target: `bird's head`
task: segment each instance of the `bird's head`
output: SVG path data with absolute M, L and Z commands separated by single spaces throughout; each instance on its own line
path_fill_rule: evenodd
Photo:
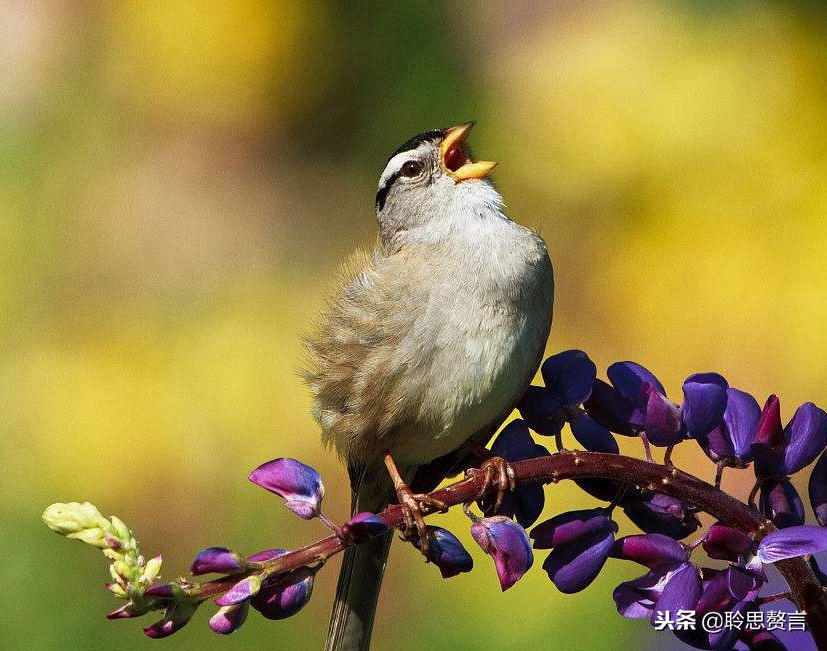
M 395 151 L 388 161 L 379 180 L 375 204 L 381 233 L 385 240 L 400 232 L 407 232 L 422 228 L 439 229 L 460 226 L 462 220 L 499 207 L 501 200 L 487 176 L 497 163 L 488 161 L 473 161 L 467 143 L 467 137 L 475 122 L 468 122 L 451 128 L 426 131 L 410 139 Z

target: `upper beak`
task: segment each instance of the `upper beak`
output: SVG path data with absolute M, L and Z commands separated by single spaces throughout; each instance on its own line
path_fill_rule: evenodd
M 482 178 L 490 173 L 497 163 L 489 161 L 482 161 L 472 162 L 468 154 L 466 144 L 467 137 L 475 122 L 471 121 L 448 129 L 442 141 L 440 149 L 441 162 L 444 170 L 458 183 L 464 180 Z

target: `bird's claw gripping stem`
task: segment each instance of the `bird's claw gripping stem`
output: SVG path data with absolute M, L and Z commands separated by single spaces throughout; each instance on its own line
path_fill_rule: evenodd
M 425 494 L 413 493 L 401 476 L 390 453 L 386 452 L 384 456 L 385 463 L 394 485 L 398 501 L 401 507 L 404 521 L 404 537 L 410 540 L 416 531 L 419 541 L 419 547 L 423 555 L 427 555 L 429 545 L 428 541 L 427 528 L 424 521 L 424 514 L 435 511 L 445 512 L 449 509 L 446 504 Z
M 480 499 L 484 496 L 495 483 L 497 487 L 497 494 L 493 512 L 497 512 L 501 506 L 506 492 L 513 492 L 516 488 L 517 483 L 516 474 L 510 463 L 502 457 L 498 456 L 493 456 L 486 460 L 480 467 L 480 471 L 485 473 L 483 485 L 480 491 Z

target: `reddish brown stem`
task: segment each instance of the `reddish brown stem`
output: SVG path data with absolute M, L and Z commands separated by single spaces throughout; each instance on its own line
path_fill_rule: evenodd
M 724 523 L 754 536 L 758 540 L 775 529 L 771 522 L 749 506 L 700 479 L 674 468 L 615 454 L 573 451 L 512 463 L 519 483 L 554 483 L 566 479 L 600 478 L 617 480 L 666 494 L 696 507 Z M 827 595 L 807 562 L 802 557 L 775 563 L 788 583 L 792 600 L 800 610 L 804 611 L 810 631 L 819 649 L 827 649 Z M 261 564 L 272 574 L 285 572 L 307 565 L 322 563 L 351 544 L 335 536 L 331 536 Z M 430 494 L 433 498 L 451 506 L 472 502 L 478 498 L 484 482 L 484 473 L 478 472 Z M 194 586 L 192 594 L 201 598 L 211 598 L 223 593 L 244 575 L 237 575 Z M 389 528 L 398 528 L 403 522 L 402 508 L 394 504 L 378 515 Z M 488 492 L 493 493 L 497 486 L 492 486 Z

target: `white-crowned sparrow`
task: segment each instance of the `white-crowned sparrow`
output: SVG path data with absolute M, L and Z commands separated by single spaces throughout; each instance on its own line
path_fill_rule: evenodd
M 371 254 L 357 253 L 347 266 L 318 332 L 308 341 L 309 361 L 306 376 L 314 398 L 314 413 L 323 430 L 323 438 L 347 463 L 353 491 L 353 511 L 379 511 L 396 493 L 414 522 L 420 497 L 407 488 L 419 468 L 458 449 L 471 439 L 486 441 L 519 400 L 540 362 L 551 324 L 553 296 L 552 270 L 544 242 L 536 233 L 510 220 L 503 211 L 503 200 L 487 176 L 495 163 L 472 161 L 465 141 L 473 122 L 446 129 L 427 131 L 406 142 L 389 159 L 379 181 L 375 202 L 380 238 Z M 346 551 L 328 634 L 327 649 L 368 649 L 378 591 L 391 538 L 390 534 Z

